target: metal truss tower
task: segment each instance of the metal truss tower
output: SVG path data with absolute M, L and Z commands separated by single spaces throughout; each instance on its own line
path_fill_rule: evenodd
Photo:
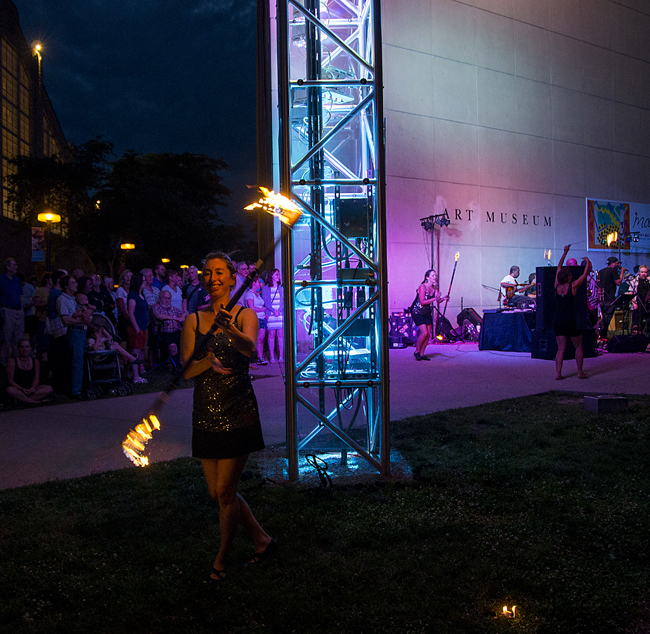
M 287 437 L 290 481 L 299 478 L 299 453 L 335 451 L 345 465 L 350 452 L 356 452 L 385 476 L 390 473 L 385 201 L 384 190 L 384 143 L 382 97 L 381 28 L 379 0 L 277 0 L 277 79 L 279 115 L 278 147 L 280 192 L 298 204 L 305 212 L 297 224 L 283 235 L 283 274 L 285 293 L 285 322 Z

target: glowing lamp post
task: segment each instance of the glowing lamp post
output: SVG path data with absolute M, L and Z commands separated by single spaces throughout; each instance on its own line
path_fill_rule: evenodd
M 46 247 L 47 252 L 46 259 L 46 270 L 50 272 L 50 266 L 51 262 L 50 257 L 50 239 L 51 227 L 52 223 L 57 223 L 61 222 L 61 216 L 52 212 L 48 211 L 47 212 L 39 213 L 38 216 L 38 221 L 46 223 L 47 230 Z

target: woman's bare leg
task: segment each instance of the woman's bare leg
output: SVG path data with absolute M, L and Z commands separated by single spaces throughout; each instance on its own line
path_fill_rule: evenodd
M 577 337 L 571 337 L 571 340 L 574 345 L 575 349 L 575 358 L 577 366 L 579 378 L 588 378 L 587 374 L 583 372 L 584 351 L 583 347 L 582 334 Z
M 35 402 L 41 401 L 51 395 L 53 391 L 52 387 L 48 385 L 39 385 L 32 396 Z
M 266 329 L 260 328 L 258 333 L 257 348 L 257 355 L 259 359 L 264 359 L 264 344 L 267 331 Z
M 422 324 L 418 326 L 419 330 L 419 334 L 415 345 L 416 353 L 422 354 L 426 348 L 430 336 L 430 332 L 426 324 Z
M 278 345 L 278 350 L 279 354 L 278 358 L 278 362 L 283 363 L 284 361 L 284 342 L 283 329 L 276 329 L 276 334 Z
M 220 547 L 213 566 L 218 570 L 224 570 L 226 566 L 226 558 L 239 524 L 250 534 L 254 541 L 256 550 L 262 551 L 272 541 L 255 519 L 248 505 L 237 492 L 239 481 L 247 460 L 247 455 L 233 459 L 211 460 L 202 460 L 203 467 L 210 495 L 219 502 Z
M 560 380 L 564 378 L 562 375 L 563 361 L 566 347 L 567 343 L 567 337 L 563 336 L 556 335 L 558 349 L 556 355 L 555 361 L 556 373 L 556 380 Z
M 17 400 L 27 403 L 35 403 L 36 401 L 30 396 L 28 396 L 21 390 L 12 386 L 6 388 L 7 395 L 8 394 Z
M 275 329 L 268 329 L 268 343 L 270 358 L 271 363 L 275 362 L 275 342 L 277 330 Z

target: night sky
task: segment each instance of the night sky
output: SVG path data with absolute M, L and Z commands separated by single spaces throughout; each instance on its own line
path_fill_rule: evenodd
M 114 143 L 117 157 L 130 148 L 139 153 L 176 152 L 200 153 L 225 160 L 232 168 L 224 174 L 224 182 L 233 192 L 228 209 L 220 212 L 225 222 L 245 222 L 244 205 L 251 201 L 246 185 L 255 185 L 255 82 L 256 0 L 13 0 L 19 11 L 21 27 L 29 45 L 38 39 L 43 44 L 44 83 L 67 140 L 82 143 L 100 134 Z

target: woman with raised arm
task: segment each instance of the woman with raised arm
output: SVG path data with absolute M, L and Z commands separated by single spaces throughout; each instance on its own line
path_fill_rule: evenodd
M 557 306 L 553 326 L 557 341 L 558 348 L 555 361 L 556 369 L 556 380 L 561 380 L 565 378 L 562 374 L 563 361 L 568 339 L 570 338 L 575 348 L 575 356 L 578 372 L 578 378 L 587 379 L 588 375 L 583 372 L 583 363 L 584 355 L 582 339 L 582 332 L 577 326 L 575 314 L 575 297 L 577 290 L 585 281 L 593 265 L 587 257 L 583 258 L 584 268 L 583 274 L 573 282 L 570 268 L 563 265 L 571 245 L 566 245 L 556 271 L 555 290 Z
M 261 528 L 244 499 L 236 492 L 249 452 L 261 450 L 264 446 L 257 404 L 249 373 L 250 359 L 255 355 L 258 332 L 258 320 L 254 310 L 237 305 L 231 314 L 224 310 L 235 282 L 235 270 L 228 256 L 222 253 L 209 253 L 203 267 L 203 284 L 210 294 L 210 307 L 187 316 L 182 333 L 182 359 L 184 368 L 216 319 L 219 327 L 207 344 L 186 369 L 185 378 L 195 377 L 193 418 L 192 455 L 201 460 L 210 495 L 219 503 L 220 547 L 215 559 L 210 580 L 221 581 L 226 575 L 227 557 L 238 526 L 242 526 L 252 538 L 255 546 L 253 555 L 247 565 L 258 564 L 277 550 L 277 543 Z

